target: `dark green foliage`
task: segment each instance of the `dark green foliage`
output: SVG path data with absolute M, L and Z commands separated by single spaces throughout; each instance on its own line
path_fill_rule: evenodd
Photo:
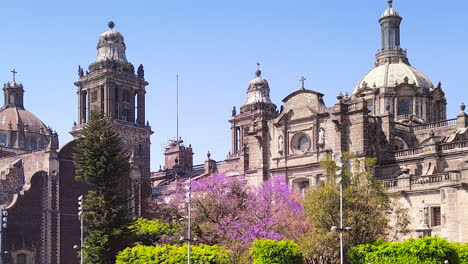
M 253 259 L 253 264 L 303 264 L 303 259 L 301 253 L 298 248 L 297 244 L 292 241 L 288 240 L 282 240 L 278 242 L 274 240 L 262 239 L 254 241 L 253 246 L 250 251 L 250 253 Z
M 103 264 L 114 263 L 116 254 L 126 246 L 128 236 L 126 226 L 128 222 L 128 217 L 126 195 L 126 185 L 128 177 L 129 165 L 127 157 L 122 152 L 120 139 L 117 132 L 113 129 L 109 121 L 102 113 L 92 112 L 89 121 L 82 131 L 82 136 L 78 141 L 77 149 L 73 159 L 76 171 L 76 179 L 85 181 L 91 189 L 84 198 L 84 206 L 85 246 L 89 247 L 84 251 L 85 263 L 90 264 L 98 263 Z
M 146 219 L 142 218 L 137 218 L 130 224 L 128 228 L 131 233 L 132 237 L 132 241 L 134 244 L 147 245 L 149 246 L 154 245 L 161 243 L 165 243 L 174 239 L 173 237 L 180 225 L 169 223 L 164 223 L 157 219 L 151 220 Z
M 384 242 L 379 240 L 373 244 L 368 244 L 356 246 L 350 250 L 348 255 L 351 263 L 356 264 L 378 263 L 393 264 L 411 263 L 414 264 L 437 264 L 444 263 L 445 260 L 448 260 L 450 264 L 464 263 L 459 261 L 457 247 L 443 239 L 436 237 L 427 237 L 420 239 L 409 239 L 403 242 Z
M 176 245 L 152 246 L 146 246 L 138 245 L 132 248 L 128 248 L 119 253 L 117 257 L 116 264 L 174 264 L 187 263 L 187 245 L 180 246 Z M 229 264 L 229 256 L 230 252 L 226 248 L 218 246 L 209 246 L 202 244 L 195 246 L 191 246 L 191 263 L 196 264 Z

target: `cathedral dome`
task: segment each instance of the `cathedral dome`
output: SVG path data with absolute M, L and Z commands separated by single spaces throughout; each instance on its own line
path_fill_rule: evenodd
M 42 129 L 47 126 L 43 122 L 32 113 L 30 111 L 16 107 L 8 107 L 0 110 L 0 130 L 6 130 L 10 129 L 17 130 L 17 125 L 19 124 L 24 127 L 27 127 L 27 131 L 33 132 L 40 133 Z
M 416 85 L 417 87 L 426 88 L 434 88 L 433 84 L 429 78 L 425 74 L 409 65 L 405 63 L 401 62 L 402 63 L 395 63 L 393 64 L 389 63 L 378 66 L 369 71 L 361 80 L 354 90 L 352 94 L 356 94 L 360 89 L 370 87 L 375 88 L 388 87 L 392 87 L 402 83 L 407 83 Z
M 108 24 L 110 29 L 101 34 L 99 38 L 98 45 L 97 44 L 98 53 L 96 62 L 108 60 L 119 61 L 127 63 L 126 55 L 125 52 L 126 48 L 123 35 L 119 32 L 113 29 L 115 25 L 111 20 Z

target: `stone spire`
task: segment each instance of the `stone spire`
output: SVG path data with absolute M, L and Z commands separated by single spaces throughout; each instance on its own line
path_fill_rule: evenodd
M 382 42 L 381 49 L 376 55 L 376 66 L 378 66 L 387 63 L 396 63 L 401 62 L 409 64 L 407 57 L 406 52 L 400 48 L 400 25 L 402 18 L 399 14 L 397 10 L 393 8 L 393 0 L 388 0 L 388 7 L 383 13 L 379 21 L 381 25 L 381 40 Z

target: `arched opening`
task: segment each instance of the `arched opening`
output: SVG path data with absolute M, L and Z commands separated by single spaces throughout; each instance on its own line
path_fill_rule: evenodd
M 16 263 L 19 264 L 27 264 L 27 255 L 23 253 L 19 254 L 16 257 Z
M 117 119 L 119 119 L 119 91 L 118 87 L 115 87 L 114 90 L 114 117 Z
M 240 131 L 241 131 L 239 127 L 236 127 L 235 130 L 235 146 L 234 153 L 239 153 L 240 151 L 241 146 L 240 146 L 241 144 L 241 140 L 240 142 L 241 135 Z
M 87 91 L 83 91 L 82 94 L 82 123 L 86 123 L 87 121 L 88 101 L 88 97 L 87 99 L 88 94 Z
M 140 97 L 138 93 L 139 92 L 135 92 L 134 97 L 134 119 L 136 123 L 140 123 L 139 112 L 139 101 Z
M 101 113 L 104 113 L 104 86 L 101 86 L 100 91 L 100 97 Z

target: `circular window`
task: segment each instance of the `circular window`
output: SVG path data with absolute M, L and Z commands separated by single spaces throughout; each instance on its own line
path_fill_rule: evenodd
M 307 136 L 304 135 L 299 138 L 298 146 L 298 150 L 305 152 L 309 150 L 310 144 L 309 140 Z

